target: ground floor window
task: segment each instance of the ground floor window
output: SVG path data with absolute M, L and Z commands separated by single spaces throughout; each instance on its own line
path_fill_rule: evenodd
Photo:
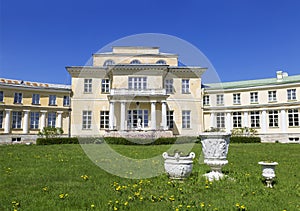
M 242 126 L 242 117 L 241 112 L 233 112 L 233 128 L 241 128 Z
M 100 111 L 100 129 L 108 129 L 109 127 L 109 111 Z
M 15 129 L 20 129 L 21 127 L 22 116 L 22 112 L 18 111 L 13 111 L 12 114 L 12 128 Z
M 0 111 L 0 128 L 3 128 L 3 111 Z
M 174 127 L 174 111 L 167 111 L 167 126 L 169 129 L 173 129 Z
M 260 115 L 259 111 L 254 111 L 250 112 L 251 127 L 254 128 L 259 128 L 260 126 Z
M 31 112 L 30 115 L 30 128 L 33 129 L 38 129 L 39 125 L 39 112 Z
M 55 112 L 52 112 L 48 113 L 48 127 L 52 127 L 55 128 L 56 126 L 56 113 Z
M 82 129 L 91 129 L 92 113 L 92 111 L 83 111 L 82 118 Z
M 278 127 L 279 123 L 278 125 L 278 116 L 279 118 L 278 113 L 278 111 L 276 110 L 271 110 L 268 112 L 269 118 L 269 127 Z
M 298 109 L 289 109 L 288 112 L 288 116 L 289 126 L 292 127 L 299 126 L 299 114 Z
M 190 118 L 191 111 L 187 110 L 183 110 L 182 113 L 182 128 L 191 128 L 191 116 Z
M 216 113 L 216 127 L 219 128 L 225 128 L 225 114 L 223 113 Z
M 149 119 L 148 114 L 148 110 L 128 110 L 128 114 L 127 118 L 128 124 L 128 128 L 137 128 L 148 127 Z

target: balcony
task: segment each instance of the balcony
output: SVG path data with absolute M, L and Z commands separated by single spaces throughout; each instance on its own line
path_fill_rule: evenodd
M 166 95 L 166 90 L 164 89 L 126 89 L 120 88 L 122 89 L 111 89 L 110 95 L 113 96 L 159 96 Z

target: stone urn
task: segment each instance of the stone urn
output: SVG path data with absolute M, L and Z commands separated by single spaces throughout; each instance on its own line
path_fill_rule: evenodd
M 191 174 L 193 166 L 193 160 L 195 157 L 195 153 L 193 152 L 189 152 L 191 153 L 187 156 L 181 156 L 181 153 L 179 152 L 175 152 L 175 154 L 171 156 L 166 152 L 165 151 L 162 155 L 165 161 L 164 162 L 164 167 L 170 179 L 183 179 L 187 178 Z
M 276 162 L 266 162 L 262 161 L 257 163 L 262 166 L 262 175 L 265 179 L 266 181 L 267 187 L 272 188 L 273 188 L 273 185 L 272 184 L 275 177 L 275 166 L 279 164 Z
M 222 179 L 225 175 L 221 172 L 222 167 L 228 163 L 227 157 L 230 139 L 231 134 L 230 133 L 220 132 L 206 132 L 200 134 L 201 141 L 202 145 L 202 151 L 204 155 L 204 163 L 208 165 L 211 169 L 212 170 L 208 173 L 204 175 L 209 181 L 217 180 Z

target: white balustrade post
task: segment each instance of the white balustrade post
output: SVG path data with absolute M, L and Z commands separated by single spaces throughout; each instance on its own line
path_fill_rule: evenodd
M 5 133 L 10 133 L 11 123 L 10 119 L 11 117 L 11 113 L 12 109 L 5 109 L 6 112 L 5 117 L 4 134 Z
M 29 112 L 31 111 L 27 110 L 24 110 L 23 125 L 23 133 L 26 134 L 29 132 L 29 125 L 28 127 L 29 121 Z
M 167 108 L 166 102 L 163 101 L 162 104 L 162 118 L 161 116 L 162 120 L 162 129 L 165 130 L 167 129 L 167 121 L 166 108 L 167 110 L 166 106 Z
M 156 130 L 156 103 L 155 101 L 151 101 L 151 128 L 152 130 Z
M 109 129 L 112 130 L 114 129 L 114 102 L 109 102 Z
M 121 109 L 120 124 L 120 130 L 125 130 L 125 116 L 126 110 L 125 112 L 126 106 L 126 102 L 121 102 Z

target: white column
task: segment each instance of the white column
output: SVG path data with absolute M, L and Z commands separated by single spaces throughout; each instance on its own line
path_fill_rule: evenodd
M 43 129 L 46 125 L 46 113 L 48 112 L 43 110 L 39 112 L 41 112 L 41 117 L 40 130 L 44 130 Z
M 10 120 L 11 114 L 12 109 L 5 109 L 5 110 L 6 111 L 5 118 L 4 133 L 8 133 L 10 132 L 11 122 Z
M 58 115 L 57 118 L 57 122 L 56 126 L 59 128 L 62 128 L 62 114 L 63 112 L 62 111 L 58 111 L 57 114 Z
M 152 130 L 156 130 L 156 103 L 155 101 L 151 101 L 151 128 Z
M 112 130 L 114 129 L 114 102 L 110 102 L 109 105 L 109 129 Z
M 226 114 L 226 118 L 225 125 L 227 134 L 228 133 L 230 133 L 232 129 L 231 122 L 231 113 L 229 112 L 227 113 Z
M 246 111 L 244 112 L 243 121 L 243 127 L 249 127 L 248 120 L 248 112 Z
M 263 110 L 262 113 L 262 117 L 261 115 L 262 120 L 261 123 L 262 123 L 261 127 L 262 129 L 262 133 L 266 133 L 267 129 L 267 125 L 266 121 L 267 123 L 266 118 L 267 120 L 266 110 Z
M 286 110 L 282 109 L 281 112 L 281 128 L 283 133 L 286 133 L 287 131 L 287 121 L 286 114 Z
M 162 129 L 165 130 L 167 129 L 167 115 L 166 117 L 167 113 L 166 111 L 167 109 L 166 101 L 165 103 L 163 100 L 162 105 L 162 118 L 161 116 L 162 122 Z
M 125 111 L 126 107 L 126 102 L 121 102 L 121 109 L 120 124 L 120 130 L 125 130 L 125 119 L 126 109 Z
M 24 114 L 23 121 L 23 133 L 26 134 L 29 132 L 29 125 L 28 127 L 29 121 L 29 114 L 30 110 L 23 110 Z
M 210 128 L 206 128 L 208 129 L 216 127 L 215 126 L 215 115 L 216 114 L 212 113 L 210 115 Z

